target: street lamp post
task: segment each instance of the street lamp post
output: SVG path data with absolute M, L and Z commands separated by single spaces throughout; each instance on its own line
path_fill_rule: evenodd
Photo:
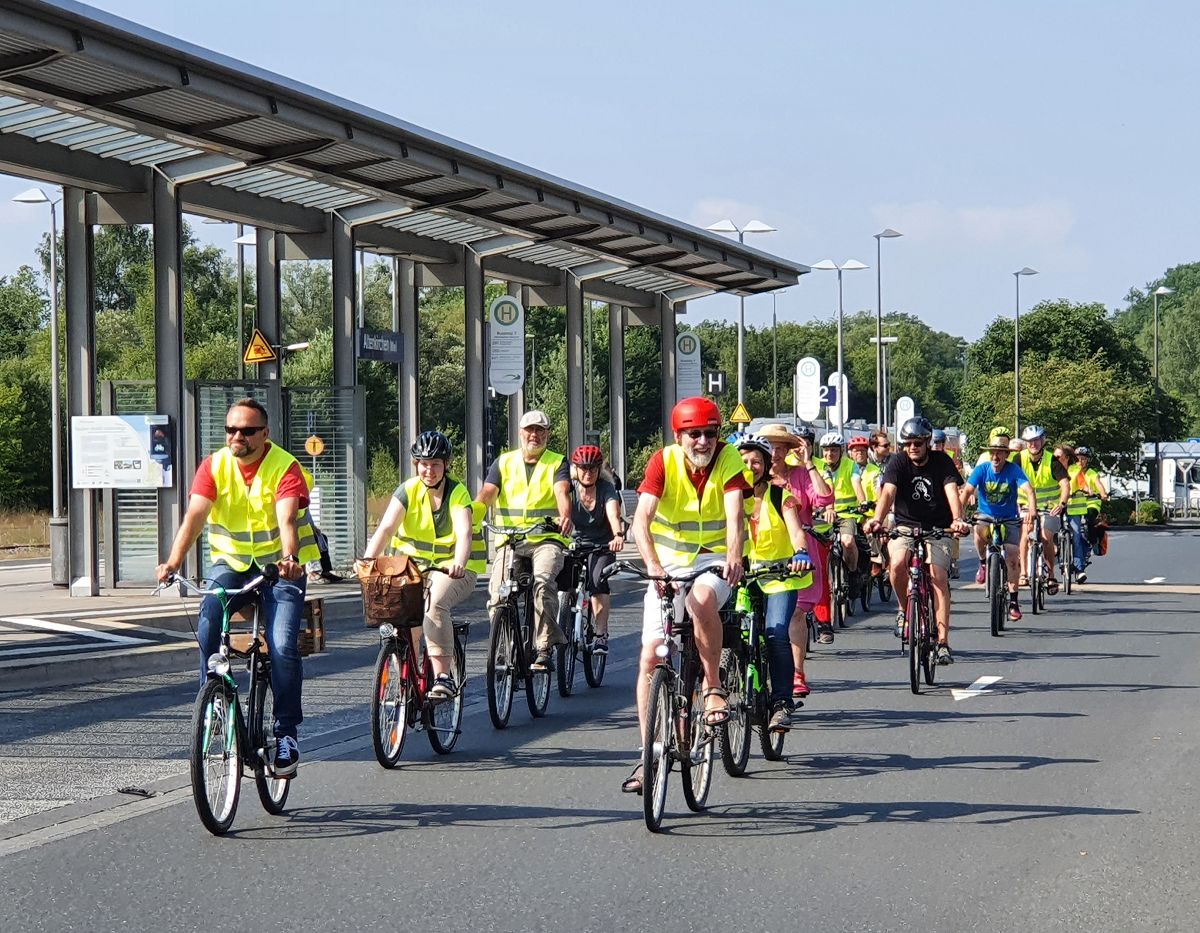
M 1153 360 L 1154 382 L 1155 438 L 1156 499 L 1160 507 L 1163 505 L 1162 472 L 1160 457 L 1161 430 L 1160 417 L 1160 385 L 1159 362 L 1159 297 L 1173 294 L 1173 290 L 1165 285 L 1157 288 L 1153 293 Z
M 239 356 L 238 364 L 239 379 L 245 379 L 244 363 L 245 347 L 244 322 L 245 304 L 243 295 L 244 281 L 244 250 L 246 246 L 257 246 L 256 229 L 252 228 L 246 233 L 243 226 L 240 222 L 237 226 L 237 236 L 234 241 L 237 248 L 238 289 L 238 334 Z
M 745 328 L 744 295 L 739 295 L 739 317 L 737 338 L 738 403 L 743 406 L 745 397 Z M 745 233 L 765 233 L 776 232 L 776 228 L 753 219 L 740 229 L 730 219 L 724 219 L 705 228 L 711 232 L 724 233 L 736 233 L 740 244 L 744 244 Z
M 1021 429 L 1020 404 L 1020 372 L 1019 349 L 1020 289 L 1020 277 L 1039 274 L 1037 271 L 1027 266 L 1013 273 L 1016 286 L 1016 299 L 1014 325 L 1014 396 L 1015 400 L 1014 425 L 1015 434 L 1019 434 Z
M 877 412 L 876 423 L 882 427 L 884 422 L 883 414 L 886 410 L 882 397 L 882 361 L 883 357 L 882 328 L 882 296 L 881 273 L 881 242 L 883 238 L 895 238 L 904 235 L 892 228 L 886 228 L 873 236 L 877 243 L 877 294 L 876 363 L 876 386 Z
M 837 416 L 837 426 L 840 433 L 844 426 L 843 410 L 844 402 L 842 397 L 845 378 L 844 369 L 844 348 L 843 325 L 844 312 L 843 289 L 843 272 L 865 270 L 868 266 L 854 259 L 847 260 L 839 266 L 827 259 L 814 264 L 811 269 L 837 272 L 838 286 L 837 366 L 837 377 L 835 409 Z
M 772 310 L 772 394 L 773 398 L 772 419 L 779 413 L 778 389 L 777 344 L 777 292 L 772 292 L 773 305 Z
M 56 205 L 62 198 L 52 198 L 42 189 L 33 187 L 11 198 L 13 202 L 27 204 L 48 204 L 50 209 L 49 265 L 50 269 L 50 316 L 49 325 L 51 370 L 50 387 L 51 423 L 51 518 L 50 522 L 51 576 L 53 585 L 67 586 L 69 582 L 68 554 L 69 532 L 62 505 L 62 457 L 60 431 L 60 365 L 58 331 L 58 278 Z
M 888 367 L 887 347 L 898 342 L 899 336 L 886 336 L 872 337 L 871 342 L 877 345 L 877 356 L 880 360 L 880 367 L 882 379 L 882 392 L 881 396 L 883 417 L 879 423 L 879 429 L 886 434 L 888 430 L 888 422 L 891 414 L 890 401 L 890 375 Z

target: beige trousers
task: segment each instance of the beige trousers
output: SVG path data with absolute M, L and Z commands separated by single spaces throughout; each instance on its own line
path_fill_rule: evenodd
M 564 562 L 564 552 L 560 546 L 551 542 L 532 543 L 525 541 L 515 548 L 517 555 L 532 557 L 533 581 L 533 603 L 535 619 L 535 648 L 540 651 L 565 643 L 566 639 L 556 621 L 559 603 L 556 580 Z M 489 588 L 489 610 L 500 604 L 497 595 L 508 558 L 508 544 L 498 549 L 492 567 Z
M 462 578 L 454 579 L 447 574 L 434 572 L 428 574 L 428 586 L 426 610 L 423 627 L 428 652 L 431 656 L 452 657 L 454 653 L 454 637 L 451 610 L 473 592 L 476 583 L 477 573 L 467 570 Z

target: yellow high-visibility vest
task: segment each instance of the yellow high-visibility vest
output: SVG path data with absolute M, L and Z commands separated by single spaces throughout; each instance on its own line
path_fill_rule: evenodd
M 781 511 L 776 509 L 769 486 L 763 496 L 759 509 L 756 532 L 750 536 L 748 551 L 752 568 L 791 559 L 795 551 Z M 760 589 L 767 594 L 778 592 L 799 590 L 811 586 L 813 579 L 811 569 L 808 573 L 779 580 L 763 580 L 758 583 Z M 786 508 L 789 501 L 795 498 L 789 490 L 781 488 L 781 508 Z M 747 519 L 752 517 L 756 499 L 746 499 L 745 508 Z
M 856 465 L 844 454 L 836 471 L 831 470 L 823 458 L 814 458 L 814 462 L 833 491 L 835 512 L 840 517 L 858 520 L 860 516 L 854 510 L 860 505 L 853 486 L 853 472 Z
M 212 454 L 211 469 L 218 496 L 208 516 L 208 539 L 213 561 L 222 562 L 236 570 L 245 571 L 255 564 L 260 566 L 283 559 L 282 546 L 276 512 L 276 490 L 284 475 L 297 460 L 279 445 L 270 444 L 249 487 L 245 484 L 236 459 L 227 447 Z M 314 532 L 305 510 L 304 518 L 297 516 L 297 532 L 299 539 L 299 563 L 321 559 Z
M 501 482 L 494 515 L 498 524 L 506 526 L 526 527 L 544 519 L 557 519 L 558 506 L 554 491 L 554 475 L 564 459 L 563 455 L 547 450 L 543 452 L 530 477 L 527 480 L 525 460 L 520 450 L 503 453 L 498 462 Z M 558 534 L 541 533 L 528 536 L 527 541 L 535 542 L 553 539 L 567 544 L 567 538 Z
M 1058 481 L 1054 479 L 1053 472 L 1054 457 L 1045 449 L 1039 465 L 1035 468 L 1028 450 L 1021 450 L 1019 454 L 1019 463 L 1033 488 L 1039 510 L 1049 510 L 1062 499 Z
M 430 566 L 445 568 L 452 565 L 457 541 L 451 516 L 451 526 L 445 534 L 439 536 L 434 521 L 429 488 L 417 475 L 406 481 L 403 486 L 407 501 L 404 517 L 391 541 L 392 551 L 409 555 L 423 568 Z M 445 504 L 451 515 L 461 509 L 472 510 L 472 500 L 464 485 L 453 477 L 446 475 Z M 472 546 L 466 569 L 481 574 L 486 568 L 486 545 L 481 535 L 475 533 L 478 529 L 473 514 L 472 521 Z
M 680 445 L 671 445 L 663 449 L 665 484 L 649 529 L 661 563 L 667 571 L 689 568 L 701 553 L 726 553 L 726 525 L 724 501 L 725 486 L 733 477 L 744 473 L 744 465 L 736 448 L 727 443 L 720 449 L 700 496 L 689 478 L 684 452 Z
M 1086 515 L 1090 508 L 1095 507 L 1094 500 L 1088 497 L 1099 494 L 1099 474 L 1094 468 L 1089 467 L 1086 472 L 1081 471 L 1080 465 L 1076 463 L 1069 466 L 1068 471 L 1071 482 L 1071 493 L 1068 500 L 1067 515 Z

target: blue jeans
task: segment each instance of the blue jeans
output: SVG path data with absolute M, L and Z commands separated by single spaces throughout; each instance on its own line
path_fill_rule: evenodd
M 273 587 L 266 588 L 262 597 L 262 616 L 271 667 L 271 684 L 274 700 L 274 732 L 276 736 L 297 737 L 297 726 L 303 721 L 301 701 L 303 673 L 298 641 L 303 614 L 306 580 L 303 574 L 297 581 L 280 579 Z M 208 675 L 207 658 L 219 650 L 222 624 L 222 612 L 219 600 L 211 595 L 203 598 L 199 612 L 197 636 L 201 654 L 200 675 L 202 683 Z M 257 575 L 258 569 L 253 567 L 246 571 L 237 571 L 219 562 L 211 567 L 209 577 L 210 585 L 218 585 L 226 589 L 237 589 Z M 230 607 L 231 613 L 246 603 L 244 599 L 234 599 Z
M 1086 515 L 1069 515 L 1068 518 L 1073 535 L 1074 563 L 1076 570 L 1080 572 L 1084 570 L 1086 562 L 1091 557 L 1091 549 L 1087 533 Z
M 797 603 L 797 590 L 788 590 L 765 595 L 765 623 L 768 659 L 772 688 L 770 700 L 791 700 L 795 668 L 789 636 L 789 624 Z

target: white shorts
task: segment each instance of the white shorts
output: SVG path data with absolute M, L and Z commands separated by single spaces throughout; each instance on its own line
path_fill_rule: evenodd
M 654 583 L 650 583 L 644 596 L 643 605 L 643 621 L 642 644 L 647 645 L 663 641 L 665 637 L 662 614 L 662 605 Z M 690 587 L 710 590 L 715 596 L 718 606 L 723 606 L 732 593 L 732 587 L 720 575 L 720 570 L 724 563 L 723 559 L 718 563 L 714 564 L 711 572 L 700 575 L 691 583 Z M 676 619 L 682 618 L 685 594 L 678 594 L 674 600 Z

